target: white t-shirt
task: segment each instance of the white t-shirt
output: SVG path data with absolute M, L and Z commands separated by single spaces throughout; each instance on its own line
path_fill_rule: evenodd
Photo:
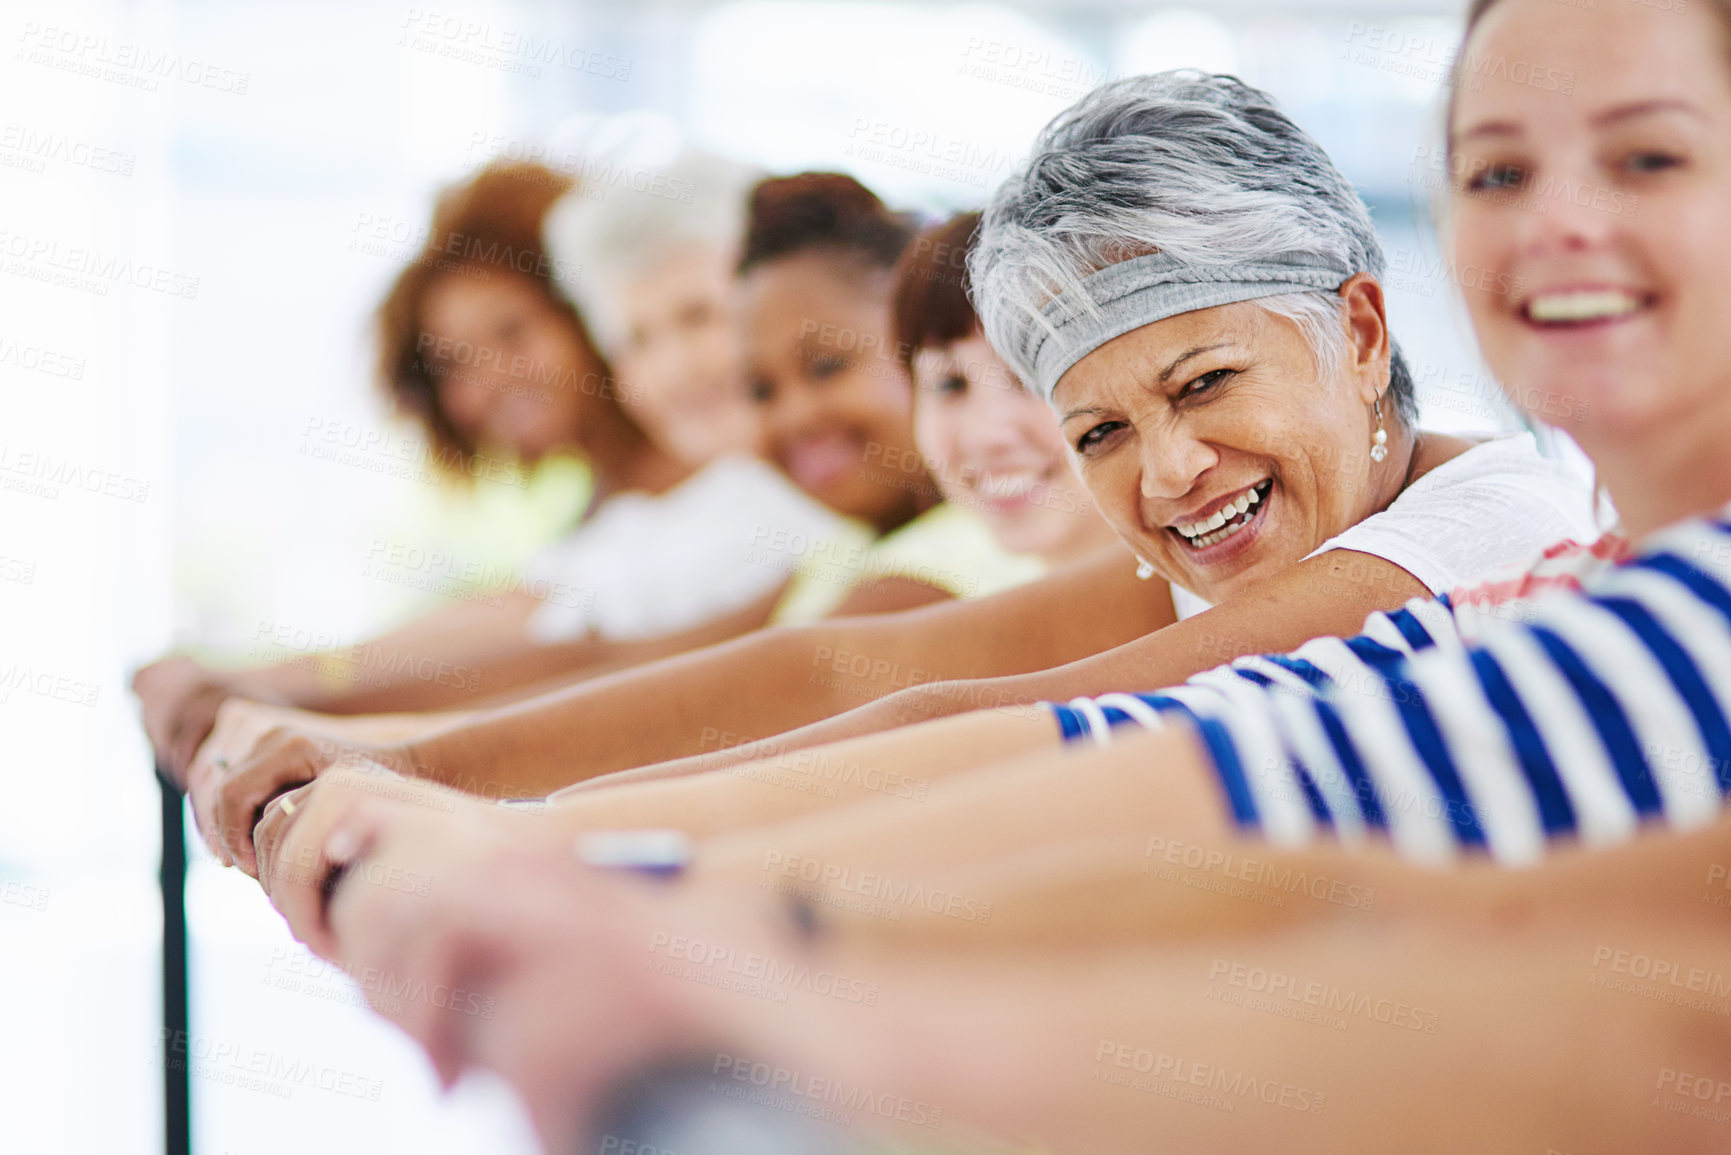
M 720 457 L 662 496 L 628 491 L 604 501 L 595 515 L 568 536 L 535 557 L 527 568 L 527 587 L 545 599 L 528 621 L 529 636 L 540 645 L 573 640 L 592 632 L 608 640 L 638 640 L 686 630 L 763 598 L 786 582 L 788 572 L 763 561 L 762 547 L 787 537 L 820 537 L 833 532 L 841 518 L 797 489 L 786 477 L 762 461 L 741 454 Z
M 1307 557 L 1342 548 L 1379 557 L 1400 566 L 1436 594 L 1446 593 L 1511 565 L 1524 565 L 1551 545 L 1562 541 L 1593 542 L 1600 534 L 1592 488 L 1570 466 L 1541 455 L 1531 434 L 1525 432 L 1490 439 L 1465 451 L 1415 480 L 1386 510 L 1370 516 L 1326 542 Z M 1180 620 L 1212 608 L 1209 602 L 1175 585 L 1172 592 Z

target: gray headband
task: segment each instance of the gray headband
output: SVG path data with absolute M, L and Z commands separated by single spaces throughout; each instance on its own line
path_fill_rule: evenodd
M 1021 363 L 1034 367 L 1034 386 L 1050 402 L 1059 379 L 1075 363 L 1110 340 L 1141 327 L 1186 312 L 1287 293 L 1336 289 L 1354 274 L 1313 254 L 1282 254 L 1259 262 L 1214 266 L 1189 265 L 1163 252 L 1117 262 L 1084 278 L 1081 283 L 1095 308 L 1084 312 L 1060 297 L 1048 303 L 1040 312 L 1041 324 L 1030 327 Z

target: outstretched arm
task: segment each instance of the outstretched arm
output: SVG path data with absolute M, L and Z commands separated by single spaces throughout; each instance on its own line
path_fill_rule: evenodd
M 1411 598 L 1429 596 L 1424 586 L 1404 570 L 1380 557 L 1337 549 L 1298 564 L 1202 614 L 1137 637 L 1117 647 L 1054 668 L 989 678 L 927 682 L 900 690 L 880 700 L 760 742 L 632 770 L 579 784 L 579 790 L 599 789 L 623 783 L 691 774 L 763 758 L 767 753 L 810 748 L 946 716 L 994 708 L 1022 714 L 1035 703 L 1131 689 L 1153 689 L 1180 684 L 1189 677 L 1247 655 L 1290 652 L 1315 637 L 1356 635 L 1370 613 L 1396 608 Z M 822 674 L 845 679 L 851 655 L 829 661 Z
M 558 841 L 454 838 L 427 809 L 428 829 L 418 837 L 359 813 L 345 826 L 344 877 L 324 923 L 311 896 L 329 859 L 309 843 L 311 873 L 272 888 L 298 932 L 346 966 L 478 991 L 489 1013 L 423 999 L 379 1007 L 421 1040 L 447 1078 L 474 1064 L 504 1072 L 522 1091 L 551 1149 L 572 1149 L 591 1125 L 607 1087 L 654 1060 L 702 1060 L 714 1088 L 757 1069 L 893 1104 L 895 1110 L 852 1113 L 869 1130 L 906 1125 L 938 1140 L 979 1133 L 1061 1149 L 1147 1152 L 1151 1134 L 1172 1150 L 1237 1149 L 1256 1144 L 1300 1152 L 1376 1149 L 1397 1135 L 1402 1151 L 1711 1150 L 1723 1126 L 1692 1107 L 1703 1086 L 1713 1094 L 1728 1031 L 1718 1011 L 1680 1009 L 1619 987 L 1619 949 L 1710 971 L 1723 933 L 1696 893 L 1727 849 L 1727 824 L 1689 839 L 1665 837 L 1520 873 L 1480 867 L 1426 874 L 1375 851 L 1349 863 L 1339 850 L 1283 857 L 1275 865 L 1315 876 L 1351 876 L 1387 897 L 1370 910 L 1322 906 L 1298 923 L 1280 912 L 1247 920 L 1240 897 L 1207 892 L 1181 916 L 1109 944 L 948 939 L 938 951 L 878 947 L 838 931 L 832 917 L 782 918 L 763 895 L 657 893 L 583 870 Z M 370 881 L 395 867 L 431 881 L 422 896 Z M 1201 840 L 1203 852 L 1231 852 L 1233 844 Z
M 215 722 L 216 710 L 232 696 L 332 715 L 356 715 L 476 708 L 576 676 L 632 666 L 731 639 L 763 626 L 775 604 L 775 593 L 688 630 L 642 640 L 616 641 L 593 636 L 544 645 L 528 637 L 527 622 L 539 602 L 527 594 L 513 592 L 496 605 L 460 604 L 425 616 L 377 638 L 346 645 L 293 630 L 273 635 L 267 622 L 261 629 L 254 652 L 282 659 L 277 664 L 233 671 L 212 670 L 185 656 L 169 657 L 139 670 L 132 685 L 141 700 L 146 728 L 159 757 L 181 777 Z

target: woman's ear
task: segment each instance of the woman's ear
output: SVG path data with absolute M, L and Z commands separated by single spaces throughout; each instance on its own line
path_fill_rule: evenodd
M 1353 357 L 1353 371 L 1357 376 L 1362 397 L 1367 405 L 1381 396 L 1388 386 L 1391 361 L 1391 341 L 1387 325 L 1385 301 L 1380 283 L 1369 273 L 1360 273 L 1347 280 L 1338 291 L 1346 307 L 1347 330 Z

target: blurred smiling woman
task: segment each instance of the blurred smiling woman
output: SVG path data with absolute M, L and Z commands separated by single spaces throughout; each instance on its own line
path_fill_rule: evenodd
M 1003 548 L 1056 564 L 1079 560 L 1115 540 L 1072 465 L 1068 448 L 1048 406 L 1021 383 L 987 343 L 965 289 L 965 261 L 979 230 L 980 214 L 966 212 L 928 230 L 917 239 L 903 267 L 896 297 L 897 356 L 906 362 L 915 384 L 915 437 L 922 457 L 950 503 L 975 513 Z
M 765 623 L 787 576 L 746 560 L 753 535 L 762 524 L 809 535 L 826 532 L 838 519 L 746 454 L 757 442 L 756 418 L 745 402 L 730 282 L 753 172 L 712 158 L 686 157 L 669 170 L 690 196 L 682 202 L 618 189 L 596 202 L 564 175 L 530 163 L 495 164 L 440 194 L 422 252 L 398 275 L 377 314 L 377 382 L 397 410 L 419 425 L 449 471 L 464 478 L 564 457 L 586 467 L 591 492 L 581 519 L 563 539 L 530 561 L 522 581 L 496 598 L 449 606 L 365 643 L 358 651 L 376 659 L 362 670 L 336 652 L 264 668 L 213 671 L 185 656 L 166 659 L 141 670 L 135 683 L 158 757 L 183 775 L 224 701 L 233 696 L 342 714 L 448 709 L 605 665 L 632 664 L 738 635 Z M 635 246 L 632 261 L 586 260 L 584 243 L 614 233 L 654 237 Z M 708 436 L 694 434 L 684 412 L 693 396 L 703 397 Z M 572 293 L 602 310 L 599 345 Z M 461 672 L 439 680 L 413 675 L 430 661 Z M 660 323 L 668 310 L 703 322 L 682 327 Z M 606 357 L 620 352 L 633 375 L 623 380 Z M 646 355 L 645 330 L 668 355 Z

